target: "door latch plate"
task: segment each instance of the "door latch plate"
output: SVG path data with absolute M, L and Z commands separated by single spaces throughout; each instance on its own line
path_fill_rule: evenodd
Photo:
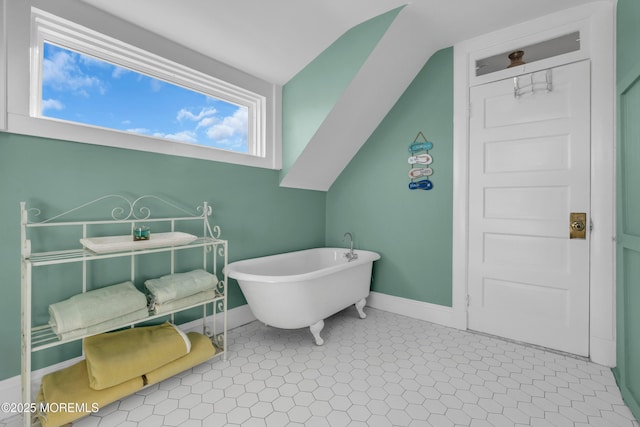
M 586 230 L 587 226 L 586 221 L 586 213 L 581 213 L 572 212 L 570 215 L 570 239 L 586 239 Z

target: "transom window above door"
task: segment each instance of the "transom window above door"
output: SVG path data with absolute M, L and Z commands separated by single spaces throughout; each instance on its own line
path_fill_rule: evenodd
M 573 52 L 579 51 L 581 47 L 580 31 L 574 31 L 574 32 L 550 39 L 520 47 L 486 57 L 475 60 L 475 75 L 479 76 L 517 66 Z

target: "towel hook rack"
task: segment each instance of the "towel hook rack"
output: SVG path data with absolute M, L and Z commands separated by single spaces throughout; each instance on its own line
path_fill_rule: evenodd
M 514 99 L 519 99 L 523 95 L 527 93 L 531 93 L 532 95 L 536 93 L 536 86 L 544 85 L 546 93 L 553 91 L 552 69 L 545 70 L 545 78 L 544 82 L 540 81 L 536 82 L 535 77 L 536 73 L 534 72 L 528 74 L 529 80 L 529 84 L 521 85 L 521 79 L 528 75 L 517 76 L 513 77 L 514 95 Z

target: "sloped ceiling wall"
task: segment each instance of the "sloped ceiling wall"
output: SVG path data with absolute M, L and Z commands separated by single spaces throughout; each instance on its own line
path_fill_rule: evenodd
M 398 13 L 344 91 L 307 142 L 302 135 L 286 134 L 287 122 L 293 113 L 288 109 L 304 110 L 304 107 L 287 105 L 287 84 L 283 89 L 283 133 L 284 167 L 281 177 L 281 186 L 323 191 L 327 191 L 409 85 L 432 54 L 441 47 L 436 37 L 426 37 L 423 22 L 414 10 L 407 12 L 410 6 L 384 14 Z M 380 19 L 371 19 L 358 27 L 380 25 Z M 303 100 L 309 110 L 313 110 L 314 99 Z
M 402 8 L 397 8 L 367 21 L 347 31 L 284 85 L 282 89 L 282 132 L 283 148 L 281 177 L 285 176 L 329 114 Z

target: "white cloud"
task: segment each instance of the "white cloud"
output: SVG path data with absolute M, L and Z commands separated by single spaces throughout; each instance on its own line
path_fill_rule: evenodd
M 219 117 L 219 111 L 213 107 L 203 107 L 198 110 L 184 108 L 180 109 L 175 118 L 190 130 L 175 133 L 171 135 L 161 134 L 155 135 L 165 138 L 228 149 L 236 151 L 246 151 L 247 146 L 248 110 L 245 108 L 238 108 L 232 115 L 225 117 Z
M 195 114 L 183 107 L 178 113 L 176 118 L 179 121 L 186 119 L 193 121 L 199 121 L 206 117 L 214 116 L 218 111 L 214 108 L 202 108 L 199 113 Z
M 70 90 L 81 94 L 88 97 L 87 89 L 96 89 L 102 93 L 106 90 L 103 83 L 97 77 L 84 74 L 78 65 L 78 59 L 80 55 L 70 53 L 67 51 L 55 51 L 50 58 L 45 58 L 43 64 L 43 85 L 48 85 L 56 90 L 62 91 L 66 91 Z
M 131 71 L 125 68 L 117 66 L 114 66 L 114 68 L 111 75 L 114 78 L 120 78 L 121 76 L 131 72 Z
M 144 128 L 131 128 L 124 131 L 129 132 L 141 134 L 149 134 L 152 132 L 148 129 Z
M 184 131 L 173 133 L 153 132 L 149 129 L 145 128 L 130 128 L 125 131 L 144 135 L 149 135 L 154 137 L 172 140 L 182 142 L 197 143 L 197 135 L 192 131 Z
M 247 133 L 248 113 L 247 109 L 243 108 L 239 108 L 232 116 L 225 117 L 222 122 L 212 125 L 207 131 L 207 136 L 213 140 L 220 144 L 231 146 L 237 146 L 242 143 L 246 142 Z
M 150 85 L 152 92 L 159 92 L 162 88 L 164 85 L 165 84 L 161 81 L 153 78 L 151 78 L 150 83 Z
M 159 133 L 154 133 L 153 136 L 168 139 L 174 140 L 182 142 L 197 143 L 197 137 L 194 131 L 182 131 L 175 133 L 171 134 Z
M 49 99 L 47 100 L 43 100 L 42 103 L 42 113 L 46 110 L 60 110 L 64 109 L 64 104 L 61 102 L 57 100 L 53 99 Z
M 215 117 L 206 117 L 204 118 L 198 122 L 196 129 L 203 127 L 207 128 L 212 126 L 217 122 L 220 120 Z

